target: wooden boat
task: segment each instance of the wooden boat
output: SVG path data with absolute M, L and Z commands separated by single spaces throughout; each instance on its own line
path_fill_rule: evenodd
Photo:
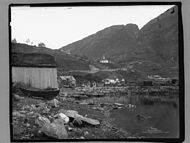
M 23 93 L 24 94 L 27 96 L 32 97 L 46 99 L 52 99 L 54 98 L 59 94 L 60 90 L 56 88 L 46 89 L 29 88 L 20 88 L 20 89 Z

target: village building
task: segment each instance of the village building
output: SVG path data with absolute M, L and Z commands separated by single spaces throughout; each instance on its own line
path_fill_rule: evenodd
M 12 53 L 11 62 L 12 78 L 12 82 L 20 82 L 31 87 L 42 89 L 51 88 L 58 88 L 57 77 L 57 67 L 55 59 L 51 55 L 39 53 L 29 53 L 25 54 L 21 53 Z
M 107 78 L 102 80 L 102 81 L 104 84 L 105 85 L 112 85 L 119 84 L 117 85 L 121 84 L 119 85 L 124 84 L 125 84 L 125 79 L 124 78 L 120 79 L 116 77 L 111 77 L 113 78 Z
M 105 57 L 104 55 L 100 61 L 100 63 L 109 63 L 109 62 Z

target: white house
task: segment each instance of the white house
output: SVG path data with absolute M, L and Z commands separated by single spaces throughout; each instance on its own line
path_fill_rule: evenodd
M 100 63 L 109 63 L 109 62 L 105 57 L 104 55 L 101 61 L 100 59 Z

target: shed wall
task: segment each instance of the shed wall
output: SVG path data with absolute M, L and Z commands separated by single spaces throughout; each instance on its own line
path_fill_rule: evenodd
M 12 67 L 12 81 L 15 82 L 22 82 L 26 84 L 30 84 L 33 88 L 34 87 L 42 89 L 49 87 L 56 88 L 58 88 L 57 77 L 57 68 L 44 68 L 46 67 L 41 68 L 37 67 Z

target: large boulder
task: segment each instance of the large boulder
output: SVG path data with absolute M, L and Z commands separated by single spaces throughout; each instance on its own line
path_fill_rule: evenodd
M 58 112 L 61 113 L 63 113 L 64 114 L 70 118 L 73 118 L 74 120 L 75 121 L 79 123 L 79 124 L 86 123 L 93 125 L 98 125 L 101 123 L 97 120 L 85 117 L 79 114 L 78 113 L 77 111 L 73 110 L 66 110 L 62 109 Z
M 66 139 L 68 138 L 68 134 L 64 124 L 64 121 L 61 119 L 57 119 L 52 122 L 54 123 L 45 123 L 41 129 L 42 132 L 46 135 L 53 138 L 60 139 Z

